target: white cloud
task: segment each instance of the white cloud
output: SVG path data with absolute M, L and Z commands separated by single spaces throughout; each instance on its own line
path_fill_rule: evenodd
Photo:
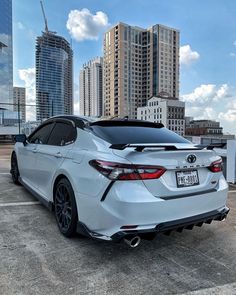
M 182 95 L 182 100 L 186 102 L 192 103 L 203 104 L 211 102 L 216 102 L 221 100 L 232 96 L 229 93 L 229 87 L 227 84 L 223 84 L 219 86 L 217 86 L 214 84 L 203 84 L 193 90 L 193 92 L 185 95 Z
M 229 85 L 225 83 L 220 85 L 212 84 L 203 84 L 195 88 L 191 93 L 180 96 L 186 103 L 186 116 L 190 116 L 196 119 L 208 119 L 213 120 L 220 121 L 226 131 L 228 131 L 232 133 L 236 132 L 235 124 L 236 120 L 236 98 L 232 94 L 232 90 Z
M 236 99 L 235 99 L 231 101 L 227 104 L 227 107 L 232 109 L 236 109 Z
M 236 107 L 235 109 L 231 109 L 226 111 L 227 112 L 220 112 L 218 116 L 218 118 L 229 122 L 236 122 Z
M 193 63 L 194 62 L 199 59 L 200 55 L 197 51 L 193 51 L 190 46 L 191 45 L 185 45 L 180 47 L 180 64 L 185 65 L 189 65 Z
M 108 17 L 104 12 L 100 11 L 96 12 L 96 14 L 92 14 L 88 9 L 85 8 L 81 10 L 73 10 L 69 13 L 67 23 L 67 28 L 72 37 L 78 41 L 89 40 L 97 40 L 99 37 L 100 33 L 101 33 L 107 28 L 108 24 Z
M 205 107 L 205 108 L 197 106 L 190 106 L 186 107 L 186 116 L 190 116 L 197 120 L 204 119 L 214 120 L 217 116 L 217 114 L 215 110 L 211 107 Z
M 216 94 L 213 99 L 214 99 L 214 101 L 220 100 L 220 99 L 225 97 L 228 98 L 226 97 L 231 97 L 231 95 L 229 93 L 229 86 L 226 84 L 222 84 L 216 92 Z
M 74 113 L 75 115 L 79 115 L 80 114 L 80 110 L 79 95 L 79 87 L 77 83 L 74 83 Z
M 182 96 L 182 98 L 184 101 L 193 103 L 197 101 L 198 103 L 207 101 L 209 97 L 211 97 L 215 90 L 215 88 L 216 86 L 212 84 L 203 84 L 193 90 L 193 92 Z
M 24 86 L 26 89 L 26 104 L 35 105 L 33 106 L 27 106 L 26 109 L 26 114 L 27 120 L 35 120 L 36 118 L 36 108 L 35 103 L 36 105 L 35 86 L 35 68 L 30 68 L 26 69 L 20 69 L 19 72 L 19 76 L 22 81 L 24 81 Z
M 77 102 L 74 102 L 74 114 L 76 115 L 80 115 L 80 105 L 79 101 L 75 101 Z
M 35 68 L 30 68 L 26 69 L 20 69 L 19 71 L 19 75 L 20 79 L 24 81 L 26 87 L 30 87 L 35 84 Z

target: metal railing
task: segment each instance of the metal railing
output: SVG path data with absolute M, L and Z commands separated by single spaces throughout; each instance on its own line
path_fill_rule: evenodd
M 13 140 L 13 136 L 19 133 L 24 133 L 28 136 L 42 121 L 36 121 L 36 104 L 21 104 L 18 100 L 18 103 L 0 103 L 0 110 L 2 106 L 8 106 L 15 109 L 15 113 L 17 113 L 14 123 L 10 126 L 9 124 L 1 124 L 1 116 L 0 119 L 0 138 L 6 136 L 10 136 Z M 236 183 L 236 140 L 227 139 L 220 140 L 226 143 L 226 148 L 223 149 L 215 148 L 215 152 L 222 157 L 224 165 L 224 171 L 223 171 L 227 181 L 234 184 Z M 34 118 L 34 120 L 26 120 L 29 122 L 23 122 L 21 112 L 21 107 L 27 108 L 31 114 L 31 118 Z M 41 109 L 49 107 L 44 104 Z M 188 140 L 192 141 L 189 137 Z M 208 137 L 207 140 L 211 140 Z M 216 140 L 218 139 L 213 139 Z

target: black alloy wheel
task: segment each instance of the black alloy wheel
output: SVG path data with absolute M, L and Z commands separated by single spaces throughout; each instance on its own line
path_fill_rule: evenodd
M 20 184 L 19 179 L 20 174 L 19 173 L 17 160 L 16 153 L 14 152 L 12 153 L 11 162 L 11 172 L 10 170 L 12 177 L 12 179 L 14 184 Z
M 71 185 L 69 181 L 65 178 L 62 178 L 58 183 L 56 187 L 54 198 L 55 215 L 58 226 L 60 231 L 64 236 L 69 237 L 73 236 L 75 234 L 78 220 L 78 216 L 76 203 L 74 193 Z

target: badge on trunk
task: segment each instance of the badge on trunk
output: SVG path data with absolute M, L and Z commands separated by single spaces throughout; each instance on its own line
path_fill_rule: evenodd
M 191 154 L 187 156 L 187 162 L 192 163 L 196 162 L 196 158 L 197 159 L 195 155 L 193 154 Z

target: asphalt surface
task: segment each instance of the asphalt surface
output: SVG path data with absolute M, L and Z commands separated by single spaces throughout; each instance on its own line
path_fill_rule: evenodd
M 65 238 L 59 232 L 53 215 L 22 187 L 13 185 L 9 172 L 10 146 L 0 145 L 0 295 L 17 294 L 23 295 L 34 294 L 123 294 L 185 294 L 192 295 L 225 294 L 229 295 L 236 294 L 236 187 L 230 187 L 228 205 L 231 209 L 226 222 L 214 222 L 210 225 L 205 225 L 200 228 L 196 227 L 191 231 L 186 230 L 181 233 L 174 233 L 169 236 L 160 235 L 153 241 L 143 241 L 138 248 L 131 249 L 125 244 L 115 244 L 107 242 L 97 241 L 78 236 L 72 239 Z

